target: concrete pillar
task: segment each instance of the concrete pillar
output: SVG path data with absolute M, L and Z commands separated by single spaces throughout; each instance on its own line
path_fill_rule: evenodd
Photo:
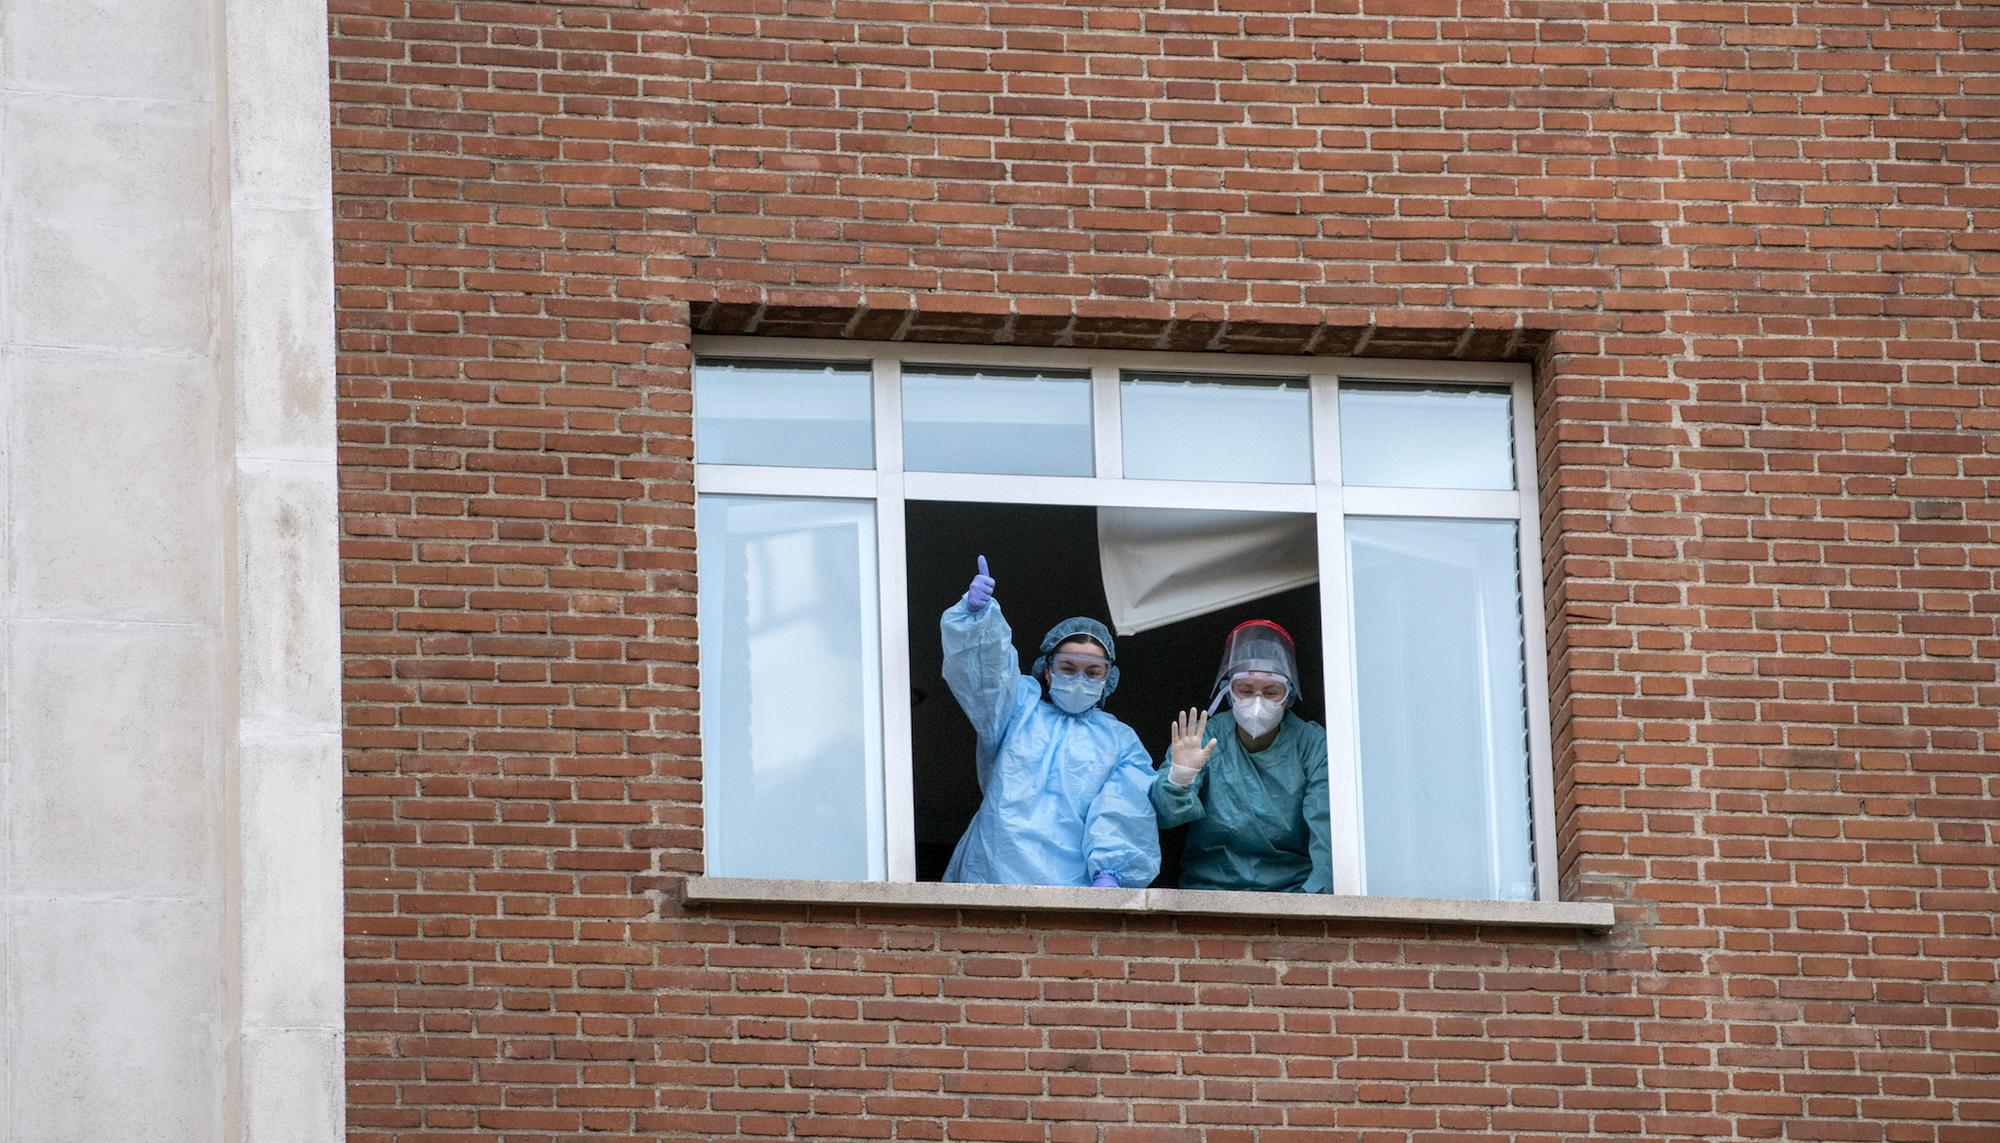
M 341 1135 L 338 646 L 330 197 L 324 5 L 287 0 L 0 0 L 0 458 L 5 610 L 0 674 L 0 909 L 0 1139 L 28 1141 L 335 1140 Z

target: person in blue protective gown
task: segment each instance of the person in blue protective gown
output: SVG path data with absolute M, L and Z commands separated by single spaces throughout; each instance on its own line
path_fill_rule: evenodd
M 1149 884 L 1160 867 L 1157 828 L 1147 792 L 1152 776 L 1151 760 L 1133 730 L 1101 708 L 1118 681 L 1114 640 L 1105 625 L 1081 616 L 1060 622 L 1043 638 L 1029 676 L 1021 674 L 1010 628 L 993 596 L 995 584 L 983 556 L 967 593 L 941 617 L 945 679 L 977 734 L 976 768 L 983 801 L 955 850 L 943 878 L 949 882 L 1025 884 L 1140 888 Z
M 1185 888 L 1325 893 L 1331 891 L 1330 834 L 1325 728 L 1289 712 L 1300 691 L 1293 640 L 1277 623 L 1254 619 L 1229 634 L 1209 710 L 1187 709 L 1173 723 L 1167 765 L 1156 772 L 1148 793 L 1162 829 L 1189 824 L 1179 885 Z M 1231 709 L 1215 713 L 1225 700 Z

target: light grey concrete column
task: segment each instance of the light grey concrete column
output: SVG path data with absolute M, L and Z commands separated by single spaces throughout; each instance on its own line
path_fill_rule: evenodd
M 0 0 L 0 678 L 0 1139 L 30 1141 L 336 1140 L 341 1136 L 337 518 L 334 506 L 330 175 L 323 4 L 275 0 Z
M 6 444 L 5 755 L 0 764 L 0 862 L 5 874 L 0 1136 L 29 1143 L 219 1139 L 230 1097 L 225 1058 L 228 994 L 223 773 L 234 757 L 233 654 L 224 627 L 228 533 L 227 381 L 217 349 L 224 269 L 219 260 L 215 12 L 205 2 L 0 0 L 0 407 Z
M 250 1143 L 339 1140 L 344 1125 L 342 926 L 340 872 L 340 706 L 331 170 L 326 15 L 323 0 L 223 0 L 229 224 L 227 354 L 234 381 L 235 638 L 238 644 L 235 912 L 240 994 L 231 1055 L 240 1121 L 228 1137 Z

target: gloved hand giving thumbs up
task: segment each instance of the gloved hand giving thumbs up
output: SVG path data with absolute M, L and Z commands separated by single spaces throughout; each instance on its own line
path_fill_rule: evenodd
M 981 555 L 977 559 L 978 572 L 972 580 L 966 592 L 966 607 L 968 612 L 978 614 L 991 602 L 995 588 L 995 580 L 988 573 L 988 565 L 985 557 Z

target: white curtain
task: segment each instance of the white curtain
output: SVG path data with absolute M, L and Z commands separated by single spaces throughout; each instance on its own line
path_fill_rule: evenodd
M 1316 522 L 1312 514 L 1230 512 L 1102 507 L 1097 510 L 1102 577 L 1114 630 L 1119 636 L 1139 633 L 1318 581 Z

